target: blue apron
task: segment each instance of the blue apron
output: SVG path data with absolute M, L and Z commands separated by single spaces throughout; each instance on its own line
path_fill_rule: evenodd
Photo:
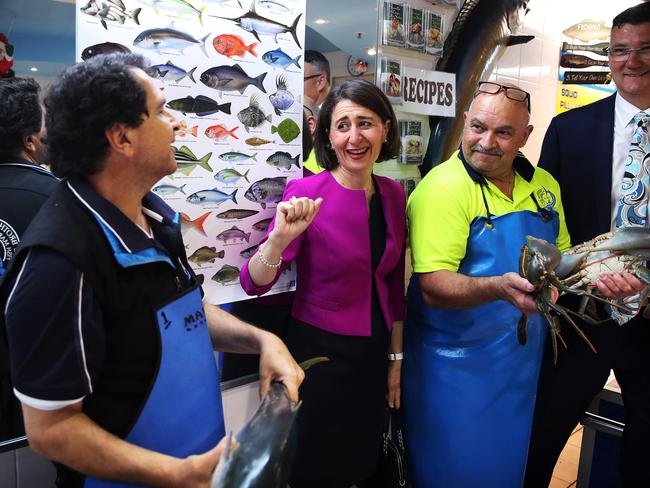
M 199 289 L 195 288 L 158 309 L 156 314 L 161 344 L 161 355 L 158 373 L 146 402 L 134 426 L 126 437 L 126 441 L 157 452 L 181 458 L 205 452 L 214 447 L 225 434 L 219 378 Z M 137 485 L 99 480 L 87 476 L 84 488 L 111 488 L 132 487 Z
M 415 488 L 443 487 L 518 488 L 522 486 L 539 372 L 547 327 L 546 322 L 540 314 L 530 315 L 527 326 L 528 340 L 525 346 L 518 344 L 516 327 L 522 313 L 508 302 L 501 300 L 473 308 L 459 309 L 431 308 L 424 303 L 418 275 L 414 274 L 409 285 L 405 339 L 405 353 L 403 377 L 403 398 L 408 461 Z M 498 216 L 478 217 L 471 225 L 466 254 L 457 272 L 474 277 L 501 275 L 518 269 L 518 259 L 527 234 L 556 243 L 559 227 L 558 215 L 545 209 L 541 212 L 521 211 Z

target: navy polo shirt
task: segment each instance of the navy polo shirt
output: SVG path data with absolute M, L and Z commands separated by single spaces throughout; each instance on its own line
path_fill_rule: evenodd
M 5 321 L 10 347 L 12 379 L 16 396 L 24 403 L 37 409 L 48 410 L 58 409 L 78 402 L 93 392 L 93 383 L 105 365 L 106 335 L 103 320 L 103 312 L 82 272 L 60 253 L 52 249 L 37 247 L 31 249 L 16 273 L 6 300 Z M 150 193 L 142 200 L 143 211 L 147 216 L 153 231 L 151 236 L 137 226 L 112 204 L 99 195 L 84 181 L 66 181 L 69 188 L 78 200 L 90 210 L 109 242 L 118 263 L 123 267 L 163 260 L 176 268 L 178 279 L 186 283 L 194 279 L 193 271 L 179 259 L 172 259 L 170 249 L 178 248 L 178 215 L 157 196 Z M 155 357 L 157 344 L 145 339 L 141 345 L 143 357 Z M 139 361 L 133 367 L 154 368 L 156 362 Z M 65 232 L 65 229 L 52 229 L 56 232 Z

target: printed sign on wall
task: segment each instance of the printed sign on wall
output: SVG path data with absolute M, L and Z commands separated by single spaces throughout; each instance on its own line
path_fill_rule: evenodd
M 167 107 L 185 125 L 175 140 L 177 171 L 154 186 L 153 190 L 180 214 L 187 255 L 197 275 L 202 276 L 206 299 L 212 303 L 225 303 L 248 298 L 239 285 L 239 271 L 245 260 L 253 254 L 266 231 L 288 180 L 302 176 L 301 153 L 304 29 L 306 0 L 77 0 L 77 59 L 86 60 L 99 53 L 131 51 L 142 54 L 152 62 L 147 74 L 158 81 L 167 101 Z M 286 291 L 295 287 L 295 270 L 284 273 L 271 293 Z
M 447 117 L 455 117 L 456 90 L 455 85 L 455 74 L 428 70 L 404 67 L 402 87 L 403 103 L 401 109 L 406 112 Z

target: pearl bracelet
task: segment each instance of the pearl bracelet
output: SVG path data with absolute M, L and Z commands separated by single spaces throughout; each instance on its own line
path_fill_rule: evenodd
M 391 361 L 402 360 L 404 357 L 404 353 L 402 352 L 398 352 L 400 353 L 388 353 L 388 359 Z
M 263 254 L 263 244 L 258 247 L 258 256 L 261 263 L 265 266 L 273 269 L 277 269 L 281 266 L 282 262 L 282 258 L 280 255 L 278 263 L 274 264 L 269 263 L 264 257 Z

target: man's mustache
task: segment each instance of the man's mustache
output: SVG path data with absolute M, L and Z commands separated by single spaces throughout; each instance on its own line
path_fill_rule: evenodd
M 485 148 L 479 144 L 471 147 L 471 151 L 500 157 L 504 154 L 502 150 L 498 149 L 499 148 L 489 149 Z

